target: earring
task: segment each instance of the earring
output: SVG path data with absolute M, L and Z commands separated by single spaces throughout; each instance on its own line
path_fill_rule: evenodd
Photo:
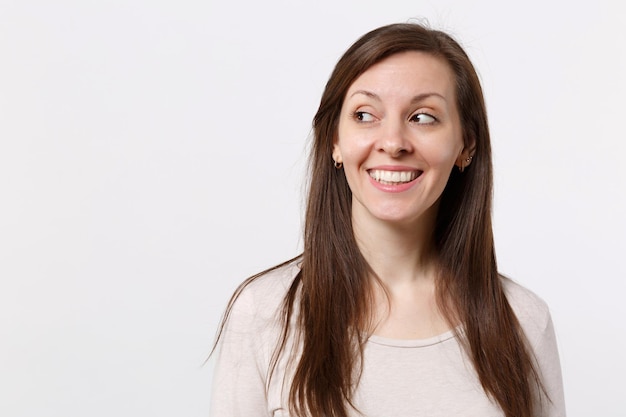
M 469 155 L 465 160 L 466 161 L 462 161 L 460 167 L 459 165 L 459 170 L 461 173 L 465 171 L 466 166 L 464 163 L 464 162 L 467 163 L 468 166 L 471 161 L 472 161 L 473 157 L 473 155 Z
M 343 163 L 342 162 L 338 162 L 334 160 L 333 159 L 334 165 L 334 167 L 337 169 L 341 169 L 343 165 Z

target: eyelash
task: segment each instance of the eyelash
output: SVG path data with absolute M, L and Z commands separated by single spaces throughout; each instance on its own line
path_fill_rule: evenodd
M 417 118 L 421 117 L 426 116 L 434 120 L 431 121 L 422 123 L 417 123 L 419 124 L 426 125 L 430 125 L 435 123 L 439 120 L 436 117 L 428 113 L 424 112 L 420 112 L 413 115 L 412 115 L 410 119 L 411 121 L 417 117 Z M 415 120 L 416 122 L 418 121 L 416 120 Z
M 435 123 L 439 120 L 431 114 L 424 112 L 413 114 L 409 120 L 412 121 L 419 122 L 419 120 L 413 120 L 418 119 L 424 116 L 428 117 L 434 120 L 431 121 L 417 124 L 430 125 Z M 368 115 L 374 117 L 371 113 L 364 111 L 355 111 L 353 114 L 353 118 L 357 121 L 363 123 L 368 123 L 369 121 L 364 120 L 364 115 Z
M 355 111 L 353 114 L 353 118 L 357 121 L 363 123 L 367 123 L 368 121 L 363 120 L 363 116 L 366 115 L 373 117 L 373 115 L 371 115 L 371 113 L 364 111 Z

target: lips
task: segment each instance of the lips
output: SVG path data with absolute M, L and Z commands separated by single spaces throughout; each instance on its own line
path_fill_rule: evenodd
M 405 171 L 395 171 L 375 169 L 370 169 L 368 173 L 372 179 L 381 184 L 386 185 L 395 185 L 408 183 L 414 180 L 420 176 L 424 172 L 419 170 Z

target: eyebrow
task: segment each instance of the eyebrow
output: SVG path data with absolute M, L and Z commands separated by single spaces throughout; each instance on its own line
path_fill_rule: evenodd
M 428 98 L 433 96 L 438 97 L 445 101 L 447 99 L 442 95 L 438 93 L 434 92 L 428 92 L 426 93 L 418 94 L 411 99 L 411 103 L 416 103 L 424 100 Z M 378 101 L 382 101 L 380 97 L 376 94 L 372 92 L 365 90 L 358 90 L 349 96 L 352 97 L 359 94 L 364 95 Z

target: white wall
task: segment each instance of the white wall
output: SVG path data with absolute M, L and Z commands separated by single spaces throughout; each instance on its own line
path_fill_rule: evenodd
M 570 416 L 622 416 L 626 407 L 623 391 L 626 304 L 623 300 L 626 238 L 626 136 L 624 132 L 626 53 L 625 15 L 614 0 L 509 3 L 492 0 L 405 1 L 259 1 L 235 2 L 195 1 L 1 1 L 0 6 L 0 416 L 206 416 L 212 365 L 203 366 L 221 313 L 233 288 L 248 275 L 299 253 L 303 174 L 310 123 L 328 75 L 341 53 L 360 35 L 380 25 L 420 17 L 456 35 L 468 49 L 483 79 L 490 114 L 496 166 L 495 225 L 500 269 L 543 296 L 551 306 L 558 333 Z

